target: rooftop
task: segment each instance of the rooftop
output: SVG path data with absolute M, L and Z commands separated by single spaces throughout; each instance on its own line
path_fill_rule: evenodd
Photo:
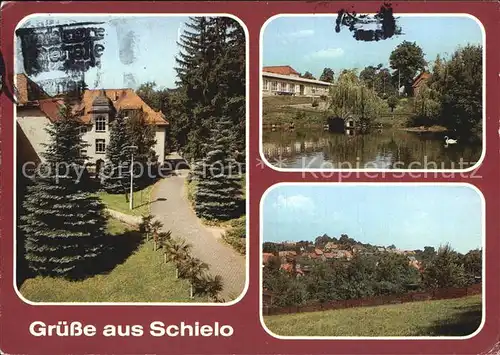
M 316 84 L 316 85 L 329 86 L 333 85 L 332 83 L 321 81 L 320 80 L 308 79 L 299 77 L 295 77 L 284 75 L 267 72 L 263 71 L 262 74 L 263 77 L 267 77 L 281 79 L 298 82 Z
M 116 111 L 131 109 L 134 110 L 142 110 L 145 114 L 146 123 L 157 125 L 167 125 L 169 124 L 162 112 L 156 111 L 146 104 L 134 90 L 129 88 L 122 88 L 120 89 L 107 89 L 85 90 L 82 98 L 73 107 L 74 112 L 80 113 L 82 122 L 87 123 L 91 122 L 91 112 L 93 106 L 112 105 Z M 24 74 L 16 74 L 16 81 L 18 104 L 20 107 L 27 105 L 38 106 L 43 113 L 52 121 L 58 120 L 60 107 L 63 103 L 63 97 L 50 97 L 34 82 Z
M 267 72 L 276 74 L 285 75 L 300 75 L 300 73 L 298 72 L 289 65 L 284 65 L 282 66 L 264 66 L 262 70 L 263 72 Z

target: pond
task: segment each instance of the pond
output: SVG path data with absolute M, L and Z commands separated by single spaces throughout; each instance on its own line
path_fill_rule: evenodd
M 370 133 L 349 135 L 344 133 L 332 133 L 319 128 L 302 128 L 293 130 L 278 130 L 264 129 L 262 151 L 269 163 L 278 168 L 285 169 L 424 169 L 428 170 L 445 169 L 467 169 L 473 166 L 480 159 L 482 151 L 482 145 L 480 141 L 470 141 L 459 139 L 458 144 L 446 145 L 444 137 L 448 134 L 441 132 L 410 132 L 399 129 L 390 129 L 374 130 Z M 450 138 L 457 138 L 451 135 Z

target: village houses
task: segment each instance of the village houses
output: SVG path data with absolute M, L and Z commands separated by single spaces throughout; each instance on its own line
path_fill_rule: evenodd
M 283 250 L 273 253 L 266 252 L 262 254 L 262 268 L 274 257 L 280 265 L 280 270 L 294 272 L 299 276 L 309 271 L 309 267 L 300 265 L 298 260 L 303 260 L 302 258 L 319 261 L 326 261 L 335 259 L 350 262 L 356 254 L 373 255 L 374 252 L 369 250 L 363 245 L 358 243 L 353 245 L 344 245 L 332 242 L 328 242 L 322 247 L 316 247 L 311 243 L 310 248 L 305 248 L 301 247 L 300 251 L 290 250 Z M 405 250 L 388 247 L 376 247 L 377 253 L 392 253 L 406 256 L 410 265 L 421 271 L 421 263 L 415 258 L 415 251 L 411 250 Z M 288 248 L 293 247 L 296 243 L 285 242 L 275 243 L 283 248 Z
M 82 139 L 89 145 L 80 152 L 88 157 L 88 163 L 99 168 L 105 161 L 106 148 L 109 143 L 111 124 L 118 113 L 126 118 L 135 112 L 143 113 L 146 124 L 154 126 L 156 143 L 154 149 L 160 163 L 165 160 L 165 151 L 166 129 L 169 123 L 161 112 L 153 110 L 139 97 L 135 91 L 129 88 L 113 89 L 85 90 L 80 98 L 75 98 L 72 102 L 74 113 L 78 115 L 83 125 L 81 129 Z M 43 161 L 43 152 L 50 139 L 45 129 L 53 122 L 59 119 L 59 111 L 64 102 L 62 96 L 50 97 L 46 93 L 24 74 L 18 74 L 16 78 L 17 96 L 17 116 L 18 131 L 29 144 L 36 155 L 37 161 Z

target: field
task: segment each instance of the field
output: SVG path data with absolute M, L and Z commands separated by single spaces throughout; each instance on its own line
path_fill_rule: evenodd
M 20 288 L 21 294 L 27 299 L 34 302 L 199 302 L 208 300 L 196 298 L 192 301 L 189 297 L 189 281 L 175 278 L 175 269 L 172 263 L 164 263 L 162 251 L 153 251 L 153 243 L 144 241 L 137 233 L 130 230 L 127 226 L 116 220 L 110 220 L 108 229 L 115 241 L 114 252 L 107 255 L 106 261 L 109 265 L 102 265 L 103 269 L 82 281 L 72 281 L 60 278 L 42 277 L 31 278 L 24 281 Z
M 290 314 L 264 317 L 265 323 L 269 330 L 278 335 L 287 336 L 365 336 L 369 337 L 384 336 L 466 336 L 477 330 L 481 322 L 481 295 L 476 295 L 457 299 L 417 302 L 385 306 L 355 308 L 317 312 Z

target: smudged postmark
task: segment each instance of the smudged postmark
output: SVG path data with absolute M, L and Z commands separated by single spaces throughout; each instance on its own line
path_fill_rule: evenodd
M 397 24 L 397 20 L 394 16 L 393 12 L 392 5 L 388 3 L 384 3 L 376 14 L 372 16 L 368 15 L 362 15 L 358 14 L 354 11 L 349 12 L 347 9 L 340 9 L 337 16 L 335 30 L 338 34 L 340 32 L 342 27 L 346 27 L 352 32 L 355 39 L 361 41 L 376 41 L 383 40 L 402 34 L 402 29 Z
M 102 43 L 105 33 L 105 28 L 97 26 L 103 23 L 95 22 L 88 22 L 84 23 L 76 23 L 61 25 L 21 28 L 16 31 L 16 35 L 20 38 L 24 69 L 27 75 L 36 75 L 45 72 L 60 70 L 67 72 L 84 72 L 93 67 L 100 67 L 100 59 L 105 48 Z
M 85 88 L 85 84 L 83 76 L 79 77 L 75 76 L 68 76 L 66 77 L 54 78 L 52 79 L 38 80 L 36 84 L 40 87 L 42 91 L 52 96 L 56 96 L 67 95 L 71 96 L 72 94 L 77 95 L 81 94 Z
M 125 87 L 129 88 L 133 88 L 137 87 L 137 82 L 133 73 L 124 73 L 123 76 L 123 80 Z
M 119 49 L 119 57 L 121 62 L 126 65 L 132 64 L 136 60 L 135 47 L 137 42 L 135 33 L 133 31 L 129 31 L 122 35 L 120 31 L 118 31 Z

